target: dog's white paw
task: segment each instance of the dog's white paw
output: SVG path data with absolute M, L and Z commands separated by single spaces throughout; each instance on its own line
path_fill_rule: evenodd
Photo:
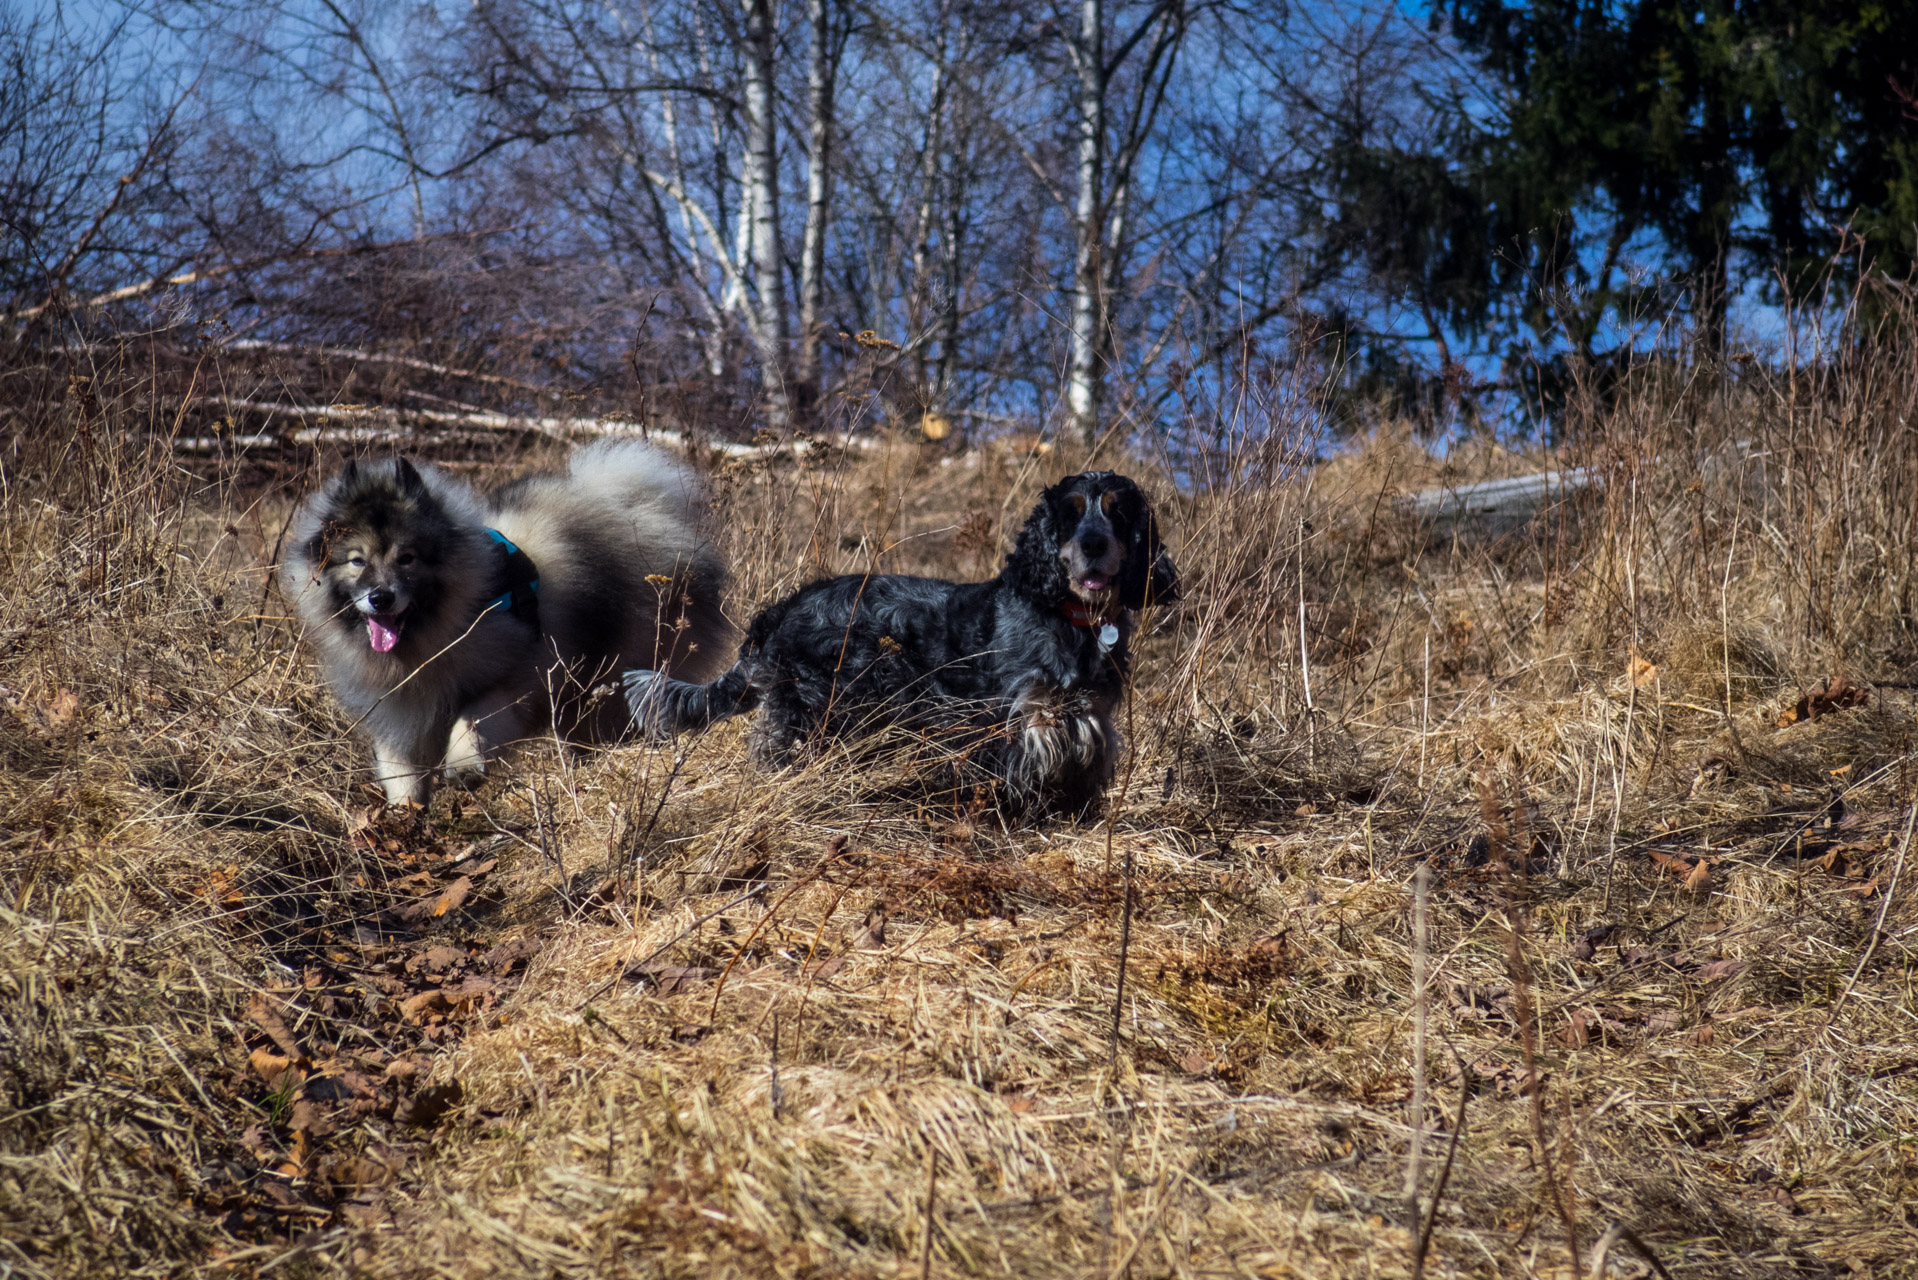
M 385 793 L 388 805 L 392 807 L 411 806 L 424 807 L 430 800 L 432 793 L 432 779 L 429 773 L 406 761 L 396 753 L 375 748 L 375 775 Z
M 461 717 L 454 725 L 449 737 L 448 749 L 441 770 L 449 782 L 468 788 L 478 785 L 484 778 L 486 770 L 486 744 L 475 723 L 469 717 Z

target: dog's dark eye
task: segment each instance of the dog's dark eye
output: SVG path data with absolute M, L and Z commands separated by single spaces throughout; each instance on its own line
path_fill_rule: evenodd
M 363 569 L 366 565 L 366 560 L 363 554 L 357 551 L 349 554 L 346 563 L 351 567 L 358 569 Z
M 410 552 L 406 552 L 397 557 L 396 564 L 400 567 L 404 568 L 412 566 L 416 560 L 415 554 Z
M 1083 493 L 1073 493 L 1070 498 L 1075 514 L 1083 516 L 1087 508 L 1087 499 Z

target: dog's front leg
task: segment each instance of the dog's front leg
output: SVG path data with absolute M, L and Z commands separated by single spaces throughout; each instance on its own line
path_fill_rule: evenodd
M 483 779 L 488 760 L 502 744 L 525 737 L 531 730 L 530 718 L 524 713 L 522 699 L 510 693 L 501 692 L 482 697 L 464 708 L 452 727 L 442 768 L 448 780 L 462 786 L 475 786 Z
M 374 741 L 374 774 L 385 792 L 388 805 L 393 806 L 415 804 L 423 807 L 431 798 L 433 781 L 431 768 L 411 760 L 401 745 L 382 741 Z

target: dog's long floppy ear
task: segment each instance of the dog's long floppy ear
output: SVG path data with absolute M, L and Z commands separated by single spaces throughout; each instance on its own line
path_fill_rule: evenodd
M 1064 536 L 1054 515 L 1055 502 L 1068 480 L 1044 490 L 1020 532 L 1002 570 L 1002 579 L 1024 598 L 1049 606 L 1063 603 L 1070 594 L 1069 582 L 1060 551 Z
M 1124 512 L 1128 527 L 1125 532 L 1126 556 L 1120 579 L 1120 602 L 1127 609 L 1138 610 L 1149 604 L 1167 604 L 1178 597 L 1178 572 L 1158 533 L 1155 517 L 1143 493 L 1134 486 L 1127 485 Z
M 408 497 L 420 497 L 426 494 L 426 485 L 424 479 L 412 463 L 403 455 L 395 457 L 395 469 L 402 494 Z

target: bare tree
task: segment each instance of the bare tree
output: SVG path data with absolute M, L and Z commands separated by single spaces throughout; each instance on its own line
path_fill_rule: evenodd
M 839 69 L 850 27 L 837 0 L 808 0 L 809 56 L 807 82 L 807 209 L 800 263 L 800 338 L 793 379 L 809 414 L 818 397 L 819 351 L 826 279 L 826 248 L 834 163 L 835 97 Z
M 1067 44 L 1076 78 L 1077 189 L 1074 216 L 1073 293 L 1067 399 L 1073 427 L 1088 446 L 1097 440 L 1100 431 L 1106 379 L 1112 353 L 1111 301 L 1115 274 L 1123 267 L 1127 206 L 1132 193 L 1132 170 L 1149 138 L 1175 69 L 1189 17 L 1187 0 L 1156 0 L 1107 55 L 1108 0 L 1080 0 L 1077 34 Z M 1117 136 L 1112 137 L 1108 97 L 1116 75 L 1143 45 L 1143 66 L 1137 71 L 1130 110 L 1119 115 Z
M 789 417 L 789 398 L 786 383 L 788 325 L 779 214 L 779 177 L 775 70 L 778 36 L 771 0 L 741 0 L 745 15 L 743 92 L 746 136 L 745 189 L 757 310 L 760 365 L 769 424 L 783 428 Z
M 382 8 L 367 0 L 127 0 L 128 21 L 166 39 L 123 33 L 114 49 L 150 47 L 174 61 L 136 76 L 104 52 L 90 62 L 11 12 L 0 16 L 0 49 L 21 71 L 0 81 L 0 263 L 15 313 L 42 306 L 54 280 L 94 300 L 182 298 L 237 325 L 336 342 L 429 345 L 428 361 L 512 361 L 516 377 L 676 384 L 724 429 L 813 422 L 826 401 L 903 422 L 1040 423 L 1062 408 L 1063 427 L 1088 444 L 1113 430 L 1157 432 L 1223 408 L 1260 347 L 1331 333 L 1391 336 L 1403 284 L 1350 218 L 1333 218 L 1350 140 L 1418 132 L 1415 87 L 1435 59 L 1403 17 L 1381 12 L 1288 14 L 1280 0 L 1060 0 L 1048 10 L 1008 0 L 479 0 L 457 11 Z M 196 86 L 150 159 L 142 160 L 170 104 L 142 85 Z M 1444 315 L 1426 306 L 1418 340 L 1450 352 Z
M 102 28 L 76 29 L 59 7 L 31 15 L 11 7 L 0 12 L 0 297 L 15 315 L 46 316 L 70 286 L 99 289 L 127 274 L 178 261 L 158 237 L 118 233 L 120 224 L 150 217 L 154 174 L 172 161 L 179 142 L 173 121 L 194 87 L 174 88 L 166 101 L 142 93 L 139 72 L 145 61 L 127 38 L 128 16 Z

